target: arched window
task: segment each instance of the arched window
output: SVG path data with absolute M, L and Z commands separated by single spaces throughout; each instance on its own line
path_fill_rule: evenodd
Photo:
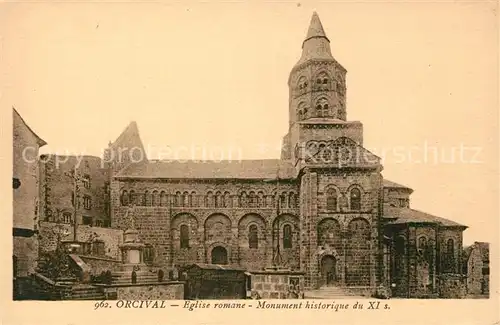
M 250 225 L 249 230 L 248 240 L 249 242 L 249 248 L 258 248 L 258 229 L 256 225 Z
M 128 206 L 129 204 L 129 196 L 127 191 L 125 190 L 122 192 L 121 201 L 122 206 Z
M 63 223 L 67 224 L 71 224 L 72 222 L 72 214 L 68 212 L 64 212 L 63 215 Z
M 421 236 L 419 239 L 418 244 L 418 248 L 422 250 L 424 250 L 426 248 L 427 244 L 427 238 L 425 236 Z
M 454 243 L 453 239 L 448 239 L 447 242 L 447 253 L 450 255 L 454 255 Z
M 239 201 L 239 206 L 242 207 L 247 207 L 247 197 L 246 192 L 241 192 L 239 199 L 240 203 Z
M 151 206 L 152 202 L 151 201 L 151 196 L 149 195 L 149 191 L 145 191 L 144 195 L 145 199 L 145 205 L 147 206 Z
M 257 208 L 257 197 L 254 191 L 250 191 L 252 192 L 249 192 L 249 207 L 255 208 L 256 206 Z
M 167 206 L 167 196 L 165 191 L 161 191 L 160 194 L 160 206 Z
M 205 198 L 205 207 L 213 207 L 213 194 L 210 190 L 208 193 L 207 191 L 207 194 Z
M 316 103 L 315 108 L 316 106 L 316 113 L 318 117 L 325 117 L 330 116 L 329 112 L 329 108 L 328 99 L 326 98 L 320 98 Z
M 280 208 L 286 208 L 287 204 L 286 203 L 287 196 L 286 193 L 282 193 L 280 196 Z
M 225 208 L 228 208 L 232 206 L 231 198 L 230 193 L 226 191 L 225 193 L 224 191 L 223 203 L 225 204 L 223 204 Z
M 196 193 L 195 192 L 191 192 L 188 197 L 188 204 L 190 207 L 197 206 L 197 203 L 195 201 L 196 197 Z
M 153 206 L 157 206 L 159 202 L 158 201 L 158 191 L 154 190 L 152 193 L 151 198 L 151 205 Z
M 223 207 L 222 196 L 221 192 L 219 191 L 218 190 L 215 194 L 215 206 L 216 208 L 220 208 Z
M 291 225 L 287 224 L 288 225 L 284 225 L 283 230 L 283 248 L 287 249 L 292 248 L 292 229 Z
M 303 76 L 301 76 L 298 81 L 297 86 L 299 93 L 300 94 L 307 90 L 308 82 L 307 84 L 307 79 Z
M 265 202 L 264 193 L 261 191 L 259 191 L 257 195 L 258 196 L 257 201 L 258 199 L 258 207 L 262 208 L 263 207 L 265 206 Z
M 350 192 L 350 206 L 351 210 L 353 210 L 357 211 L 361 210 L 361 191 L 357 188 L 353 188 Z
M 450 273 L 456 272 L 455 271 L 455 255 L 454 242 L 451 238 L 447 240 L 446 245 L 446 271 Z
M 136 203 L 136 196 L 134 191 L 132 189 L 129 194 L 129 204 L 131 205 L 135 205 Z
M 189 248 L 189 229 L 188 225 L 181 225 L 180 230 L 180 247 L 183 248 Z
M 326 202 L 326 206 L 327 210 L 332 211 L 336 211 L 337 209 L 338 196 L 336 190 L 332 188 L 331 188 L 327 190 Z
M 182 195 L 180 191 L 177 191 L 175 195 L 174 204 L 174 206 L 178 207 L 182 206 Z

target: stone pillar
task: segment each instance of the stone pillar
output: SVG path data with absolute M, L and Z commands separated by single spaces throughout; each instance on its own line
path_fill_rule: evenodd
M 145 245 L 141 242 L 138 236 L 138 231 L 134 229 L 129 229 L 125 231 L 124 238 L 124 243 L 120 247 L 124 259 L 123 264 L 124 262 L 123 268 L 126 270 L 132 270 L 138 267 L 145 267 L 142 256 L 143 256 L 143 250 Z
M 197 258 L 197 262 L 204 263 L 206 262 L 206 251 L 205 244 L 204 236 L 205 238 L 204 226 L 200 225 L 197 230 L 197 245 L 198 251 Z
M 231 242 L 229 243 L 231 251 L 230 253 L 232 255 L 227 257 L 229 257 L 229 264 L 235 264 L 239 265 L 239 252 L 238 231 L 238 227 L 233 225 L 231 227 L 232 238 L 231 236 Z

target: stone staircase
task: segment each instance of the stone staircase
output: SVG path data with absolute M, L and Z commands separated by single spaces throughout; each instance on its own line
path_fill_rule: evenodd
M 80 285 L 76 285 L 71 288 L 71 291 L 67 299 L 68 300 L 105 300 L 105 295 L 100 288 L 89 285 L 85 285 L 81 284 Z
M 147 271 L 139 271 L 135 273 L 137 274 L 137 284 L 146 283 L 154 283 L 158 282 L 158 277 L 157 273 L 155 273 Z M 112 284 L 132 284 L 132 281 L 131 272 L 120 271 L 112 273 L 112 278 L 113 276 Z
M 357 295 L 353 293 L 347 288 L 338 287 L 334 286 L 324 286 L 316 290 L 306 291 L 304 295 L 304 299 L 353 299 L 357 298 L 362 300 L 364 297 Z

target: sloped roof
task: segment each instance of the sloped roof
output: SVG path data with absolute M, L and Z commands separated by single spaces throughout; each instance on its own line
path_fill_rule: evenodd
M 489 243 L 485 242 L 475 242 L 474 245 L 479 248 L 482 256 L 482 260 L 485 261 L 489 261 Z
M 386 179 L 384 179 L 383 182 L 383 186 L 386 188 L 391 188 L 406 189 L 412 191 L 414 190 L 404 185 L 396 183 Z
M 132 164 L 126 167 L 115 176 L 118 178 L 142 178 L 149 179 L 160 178 L 181 179 L 185 178 L 202 179 L 276 179 L 279 171 L 279 178 L 284 179 L 294 178 L 295 171 L 291 162 L 275 159 L 266 159 L 264 160 L 239 160 L 211 161 L 174 161 L 164 160 L 152 161 L 142 164 Z
M 393 224 L 418 223 L 435 223 L 440 224 L 444 226 L 451 226 L 468 227 L 458 223 L 451 220 L 435 216 L 421 211 L 408 208 L 389 207 L 385 209 L 384 213 L 384 217 L 393 218 L 398 218 L 395 220 L 388 223 Z
M 13 111 L 13 122 L 16 123 L 16 118 L 20 120 L 23 125 L 30 131 L 37 141 L 37 142 L 40 148 L 41 147 L 47 144 L 46 141 L 45 141 L 38 136 L 29 126 L 24 120 L 14 107 L 12 107 Z
M 188 268 L 197 267 L 201 269 L 218 270 L 237 271 L 246 271 L 246 269 L 242 267 L 230 265 L 209 264 L 204 263 L 195 263 L 185 267 Z

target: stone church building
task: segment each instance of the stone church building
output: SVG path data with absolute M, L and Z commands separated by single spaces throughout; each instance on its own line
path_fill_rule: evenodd
M 348 120 L 346 102 L 346 70 L 332 55 L 330 43 L 318 16 L 314 12 L 302 48 L 302 55 L 289 74 L 289 129 L 284 138 L 280 159 L 211 162 L 148 161 L 135 121 L 131 123 L 114 143 L 110 143 L 104 161 L 108 162 L 105 168 L 88 167 L 88 181 L 93 183 L 94 175 L 100 186 L 88 196 L 92 200 L 102 202 L 94 219 L 101 225 L 125 230 L 130 222 L 128 212 L 133 211 L 134 223 L 147 247 L 144 258 L 147 263 L 167 268 L 194 263 L 228 264 L 242 266 L 249 271 L 278 266 L 305 272 L 305 288 L 312 289 L 327 286 L 362 288 L 373 291 L 380 286 L 391 287 L 394 297 L 436 296 L 444 280 L 461 273 L 462 234 L 466 226 L 410 208 L 411 188 L 383 179 L 381 159 L 363 147 L 363 126 L 361 122 Z M 93 223 L 91 215 L 86 222 Z

